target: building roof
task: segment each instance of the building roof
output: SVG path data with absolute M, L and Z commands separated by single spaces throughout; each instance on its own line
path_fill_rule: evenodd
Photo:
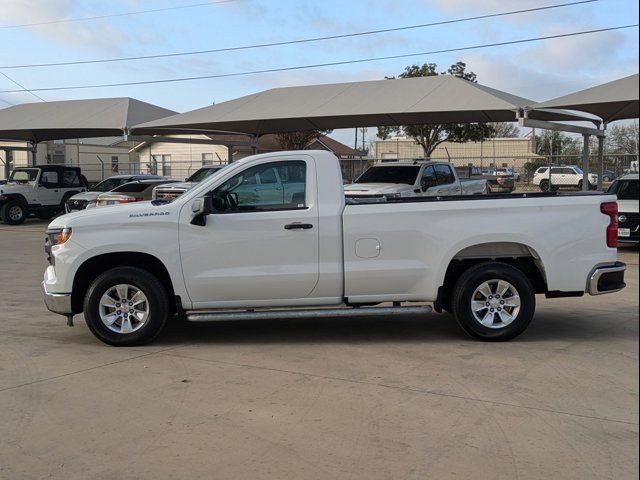
M 173 115 L 177 112 L 131 98 L 112 98 L 58 101 L 20 104 L 0 110 L 0 139 L 5 140 L 28 141 L 37 142 L 57 139 L 122 136 L 132 125 Z
M 271 133 L 373 126 L 444 123 L 459 123 L 515 121 L 517 112 L 537 102 L 448 75 L 359 82 L 276 88 L 181 114 L 137 125 L 133 130 L 134 134 L 233 132 L 261 135 Z M 532 117 L 542 120 L 576 120 L 582 117 L 565 112 L 541 109 L 531 113 Z
M 541 108 L 557 108 L 575 110 L 596 115 L 606 122 L 623 119 L 638 118 L 639 114 L 639 75 L 635 74 L 630 76 L 543 102 L 533 106 L 534 110 Z
M 339 157 L 358 157 L 363 156 L 362 153 L 326 135 L 322 135 L 308 144 L 304 149 L 322 149 L 330 151 Z M 257 150 L 261 153 L 282 151 L 277 134 L 267 134 L 258 137 L 258 143 Z M 229 142 L 247 142 L 246 146 L 236 147 L 236 149 L 250 149 L 251 136 L 247 135 L 221 134 L 209 134 L 208 137 L 220 143 Z

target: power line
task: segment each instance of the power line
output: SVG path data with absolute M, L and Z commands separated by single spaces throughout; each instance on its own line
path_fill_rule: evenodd
M 239 0 L 219 0 L 201 3 L 168 7 L 154 9 L 129 12 L 125 12 L 113 14 L 108 14 L 96 16 L 67 19 L 63 19 L 25 24 L 7 25 L 0 25 L 0 29 L 7 29 L 40 26 L 55 24 L 86 21 L 104 19 L 108 18 L 129 16 L 150 13 L 154 13 L 181 9 L 185 9 L 204 6 L 227 3 L 238 1 Z
M 88 60 L 82 60 L 62 62 L 52 62 L 36 64 L 28 64 L 0 66 L 3 69 L 35 68 L 87 64 L 93 64 L 153 59 L 196 55 L 244 50 L 315 42 L 347 38 L 416 29 L 471 21 L 546 10 L 597 2 L 601 0 L 580 0 L 572 2 L 490 14 L 420 24 L 336 35 L 309 38 L 285 41 L 212 49 L 150 55 Z
M 622 26 L 612 27 L 576 32 L 508 41 L 431 51 L 369 58 L 286 67 L 220 74 L 176 78 L 129 82 L 82 85 L 38 88 L 31 89 L 31 91 L 55 91 L 113 87 L 182 82 L 187 81 L 233 77 L 307 69 L 369 62 L 404 58 L 479 49 L 553 39 L 570 37 L 638 27 L 638 23 Z M 19 93 L 27 90 L 0 90 L 0 93 Z
M 2 102 L 8 105 L 12 106 L 16 105 L 15 104 L 4 99 L 0 98 L 0 102 Z
M 21 91 L 27 92 L 33 96 L 41 101 L 45 102 L 45 100 L 41 97 L 15 80 L 4 73 L 4 72 L 0 71 L 0 75 L 4 76 L 7 79 L 16 85 L 22 88 L 23 90 Z

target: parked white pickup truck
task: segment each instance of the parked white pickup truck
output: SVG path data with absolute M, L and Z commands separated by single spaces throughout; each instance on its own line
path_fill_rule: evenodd
M 89 328 L 100 340 L 113 345 L 135 345 L 153 340 L 173 312 L 191 321 L 257 318 L 275 318 L 424 313 L 431 308 L 423 302 L 434 302 L 435 309 L 451 311 L 468 334 L 483 340 L 507 340 L 523 332 L 535 314 L 535 293 L 555 297 L 608 293 L 623 289 L 625 265 L 616 261 L 617 222 L 616 196 L 603 194 L 517 194 L 505 199 L 487 196 L 418 197 L 380 202 L 345 201 L 338 159 L 327 151 L 299 151 L 256 155 L 233 163 L 171 202 L 146 202 L 81 211 L 59 217 L 49 225 L 46 249 L 50 260 L 42 284 L 46 306 L 52 311 L 69 317 L 83 311 Z M 256 176 L 271 177 L 275 168 L 281 181 L 256 187 Z M 388 301 L 392 306 L 373 307 Z
M 347 198 L 358 199 L 376 199 L 383 201 L 389 199 L 428 196 L 470 195 L 487 193 L 487 184 L 486 179 L 460 179 L 451 164 L 447 162 L 437 162 L 417 161 L 412 163 L 402 162 L 386 162 L 375 165 L 366 170 L 354 183 L 345 187 L 345 194 Z

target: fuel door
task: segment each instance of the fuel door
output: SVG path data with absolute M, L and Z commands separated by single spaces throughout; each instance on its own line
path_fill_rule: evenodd
M 374 238 L 365 238 L 356 240 L 355 249 L 355 253 L 357 257 L 362 258 L 375 258 L 379 256 L 381 248 L 380 242 Z

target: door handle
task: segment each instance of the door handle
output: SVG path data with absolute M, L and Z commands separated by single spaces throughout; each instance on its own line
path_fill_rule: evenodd
M 309 229 L 313 228 L 313 224 L 303 223 L 292 223 L 284 226 L 284 229 L 288 230 L 299 229 Z

